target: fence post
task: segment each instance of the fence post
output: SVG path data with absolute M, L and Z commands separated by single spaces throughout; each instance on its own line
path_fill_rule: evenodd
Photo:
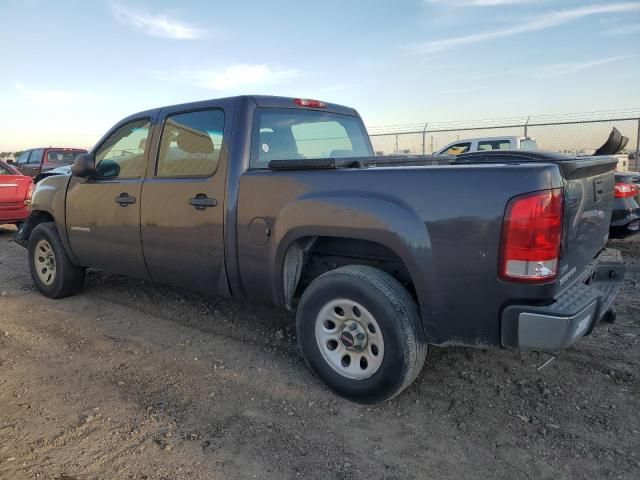
M 429 123 L 425 123 L 422 133 L 422 155 L 425 155 L 426 153 L 426 131 L 428 124 Z
M 635 167 L 635 171 L 638 171 L 638 165 L 640 154 L 640 118 L 638 118 L 638 124 L 637 133 L 636 146 Z
M 530 116 L 528 116 L 524 126 L 524 135 L 525 139 L 528 139 L 528 124 L 530 120 Z

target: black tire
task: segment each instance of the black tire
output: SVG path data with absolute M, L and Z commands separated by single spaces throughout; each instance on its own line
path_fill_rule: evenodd
M 28 258 L 31 275 L 37 289 L 44 295 L 50 298 L 57 299 L 73 295 L 81 290 L 84 281 L 85 269 L 72 264 L 65 251 L 59 236 L 55 223 L 51 222 L 46 222 L 40 224 L 35 227 L 29 238 L 28 249 Z M 48 242 L 53 253 L 55 266 L 53 277 L 50 284 L 45 283 L 40 277 L 37 271 L 36 258 L 36 248 L 41 240 Z
M 304 292 L 297 311 L 297 331 L 299 343 L 309 366 L 334 392 L 353 401 L 371 404 L 389 400 L 410 385 L 418 375 L 426 358 L 427 344 L 422 327 L 418 307 L 406 289 L 389 274 L 370 266 L 346 266 L 328 272 L 315 279 Z M 316 339 L 316 320 L 323 307 L 337 299 L 347 299 L 361 305 L 370 312 L 379 326 L 384 340 L 384 355 L 377 371 L 367 378 L 361 379 L 348 378 L 337 372 L 325 358 Z

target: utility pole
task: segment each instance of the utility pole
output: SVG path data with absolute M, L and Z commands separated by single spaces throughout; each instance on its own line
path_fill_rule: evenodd
M 635 167 L 635 171 L 638 171 L 638 165 L 640 154 L 640 118 L 638 118 L 638 127 L 637 131 L 636 148 Z
M 425 155 L 426 153 L 426 131 L 428 124 L 429 123 L 425 123 L 424 127 L 422 131 L 422 154 Z

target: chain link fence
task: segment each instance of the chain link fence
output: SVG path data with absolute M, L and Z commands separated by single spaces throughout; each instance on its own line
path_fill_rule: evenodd
M 588 155 L 592 153 L 606 141 L 614 126 L 630 140 L 623 152 L 629 155 L 629 170 L 638 171 L 640 166 L 640 109 L 610 112 L 595 112 L 555 116 L 521 117 L 501 119 L 443 123 L 427 123 L 423 125 L 405 125 L 382 127 L 374 127 L 369 130 L 373 146 L 377 154 L 427 154 L 436 153 L 448 144 L 469 138 L 515 136 L 535 139 L 540 149 L 553 151 Z

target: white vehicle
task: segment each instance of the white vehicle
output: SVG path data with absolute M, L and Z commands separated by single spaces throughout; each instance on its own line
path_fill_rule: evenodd
M 458 140 L 447 145 L 435 153 L 438 155 L 442 154 L 453 155 L 459 155 L 465 153 L 480 151 L 499 150 L 538 150 L 537 142 L 533 139 L 524 137 L 512 136 L 505 136 L 503 137 L 488 137 L 468 139 Z

